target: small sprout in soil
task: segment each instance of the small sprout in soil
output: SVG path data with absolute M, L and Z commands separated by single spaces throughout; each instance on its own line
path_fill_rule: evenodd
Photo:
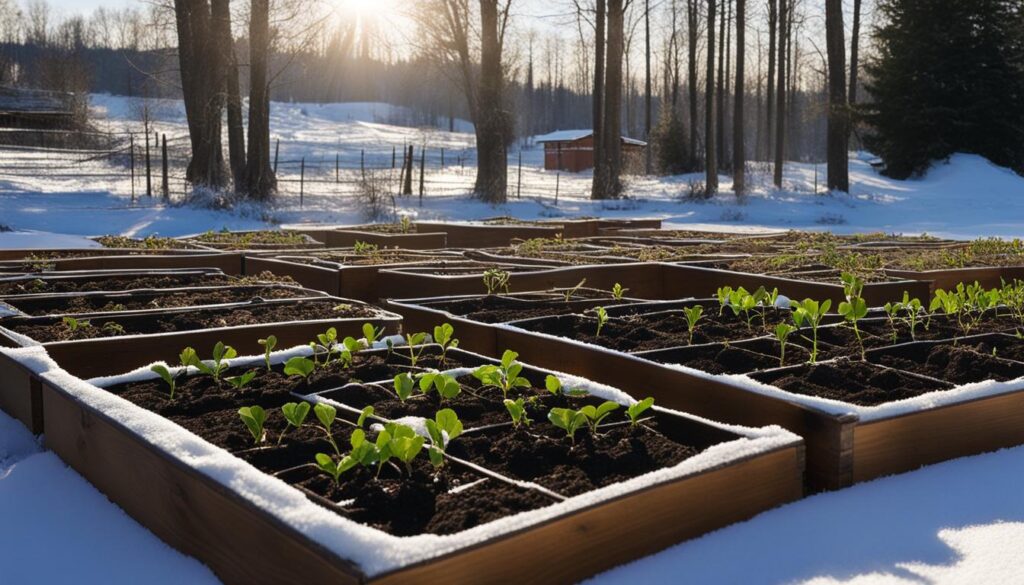
M 373 344 L 384 334 L 384 327 L 375 327 L 370 323 L 365 323 L 362 327 L 362 332 L 367 344 L 367 347 L 373 347 Z
M 215 380 L 219 381 L 221 373 L 229 367 L 226 361 L 237 357 L 237 350 L 218 341 L 214 347 L 213 352 L 213 360 L 212 375 Z
M 459 340 L 453 337 L 454 333 L 454 328 L 450 323 L 446 323 L 434 327 L 433 332 L 434 341 L 441 346 L 442 350 L 440 358 L 441 363 L 445 363 L 447 351 L 458 347 Z
M 609 319 L 607 312 L 604 307 L 596 307 L 597 326 L 595 336 L 599 337 L 602 329 L 607 323 Z
M 461 435 L 464 427 L 454 410 L 444 409 L 435 414 L 434 420 L 426 419 L 425 424 L 432 443 L 428 453 L 431 462 L 436 469 L 444 466 L 444 454 L 446 450 L 447 443 Z
M 409 350 L 410 367 L 416 367 L 420 357 L 426 348 L 425 343 L 428 335 L 424 332 L 412 334 L 406 334 L 406 344 Z M 415 350 L 419 346 L 419 351 Z
M 892 343 L 896 343 L 898 336 L 898 329 L 897 324 L 900 320 L 899 315 L 903 308 L 902 302 L 887 302 L 883 307 L 883 311 L 885 312 L 891 331 L 891 339 Z
M 518 428 L 522 425 L 529 426 L 532 421 L 526 414 L 526 401 L 521 397 L 514 401 L 506 398 L 503 402 L 512 420 L 513 427 Z
M 631 427 L 635 428 L 639 425 L 640 416 L 646 411 L 652 407 L 655 401 L 655 400 L 652 396 L 631 405 L 627 408 L 627 415 L 630 420 Z
M 171 374 L 167 367 L 160 364 L 151 366 L 150 370 L 155 373 L 164 381 L 168 384 L 170 391 L 169 400 L 174 400 L 174 396 L 176 387 L 176 381 L 175 376 Z
M 583 278 L 576 286 L 566 290 L 564 293 L 564 300 L 568 303 L 572 298 L 585 284 L 587 280 L 586 278 Z
M 618 403 L 610 401 L 606 401 L 598 406 L 589 405 L 582 407 L 579 411 L 586 417 L 586 421 L 593 435 L 597 435 L 598 425 L 614 411 L 621 407 Z
M 252 381 L 256 374 L 256 370 L 250 370 L 239 376 L 231 377 L 226 379 L 235 389 L 240 391 Z
M 364 424 L 368 417 L 372 416 L 374 413 L 374 406 L 367 406 L 363 408 L 357 421 L 357 427 L 363 427 Z
M 310 346 L 313 350 L 313 360 L 315 365 L 318 365 L 318 353 L 322 350 L 326 357 L 323 363 L 325 366 L 329 363 L 337 341 L 337 331 L 335 327 L 330 327 L 323 333 L 317 334 L 315 342 L 311 342 Z
M 812 299 L 806 299 L 802 302 L 790 301 L 794 309 L 793 317 L 797 326 L 801 328 L 806 324 L 811 327 L 813 336 L 812 341 L 812 349 L 810 357 L 810 363 L 816 363 L 818 352 L 818 329 L 824 316 L 826 315 L 831 305 L 831 300 L 827 299 L 819 303 L 819 302 Z
M 400 219 L 399 224 L 401 233 L 405 234 L 412 233 L 413 229 L 413 224 L 411 219 L 408 215 L 403 215 Z
M 687 322 L 688 332 L 688 345 L 692 345 L 694 333 L 697 324 L 703 315 L 703 307 L 699 305 L 692 307 L 683 309 L 684 314 Z
M 908 293 L 904 292 L 903 300 L 901 305 L 905 315 L 903 319 L 910 329 L 911 339 L 916 341 L 916 328 L 920 321 L 921 313 L 923 309 L 923 303 L 917 298 L 910 299 Z
M 125 329 L 121 324 L 114 322 L 110 321 L 103 324 L 101 328 L 102 331 L 115 335 L 121 335 L 125 334 Z
M 412 394 L 415 386 L 414 378 L 408 373 L 401 373 L 394 376 L 393 386 L 396 394 L 401 402 L 405 402 Z
M 266 338 L 257 340 L 259 344 L 264 347 L 264 355 L 266 366 L 268 371 L 271 371 L 271 355 L 277 344 L 277 339 L 275 335 L 270 335 Z
M 715 293 L 719 303 L 719 317 L 723 316 L 724 309 L 730 304 L 730 300 L 733 293 L 733 289 L 727 286 L 725 287 L 719 287 Z
M 319 403 L 314 406 L 314 413 L 321 425 L 322 430 L 324 431 L 328 440 L 338 455 L 340 455 L 340 451 L 333 437 L 331 429 L 337 415 L 336 409 L 332 406 L 323 403 Z
M 90 327 L 91 325 L 90 321 L 86 320 L 79 320 L 72 317 L 64 317 L 62 321 L 69 333 L 73 334 L 82 329 Z
M 340 476 L 347 469 L 343 469 L 341 464 L 335 462 L 331 456 L 323 453 L 317 453 L 315 456 L 315 460 L 318 467 L 325 473 L 333 478 L 336 484 L 340 484 Z M 353 467 L 356 464 L 353 462 L 349 468 Z
M 282 406 L 282 412 L 287 423 L 285 428 L 280 434 L 277 443 L 279 445 L 290 427 L 300 428 L 304 423 L 311 409 L 309 402 L 302 402 L 296 403 L 292 402 Z
M 554 408 L 549 411 L 548 416 L 549 421 L 555 426 L 564 430 L 569 438 L 575 443 L 575 433 L 583 426 L 587 423 L 587 416 L 580 411 L 564 408 Z
M 566 389 L 563 385 L 560 379 L 553 375 L 548 375 L 545 380 L 545 387 L 550 393 L 557 396 L 561 394 L 567 396 L 574 397 L 589 395 L 587 391 L 579 389 Z
M 372 254 L 378 251 L 379 247 L 378 245 L 365 242 L 361 241 L 355 241 L 353 248 L 354 253 L 364 255 L 362 254 L 368 255 Z
M 285 364 L 283 371 L 287 376 L 294 377 L 300 377 L 308 383 L 308 379 L 315 369 L 315 365 L 314 361 L 300 356 L 290 358 Z
M 252 406 L 250 407 L 243 407 L 239 409 L 238 413 L 241 419 L 253 437 L 255 445 L 261 443 L 265 437 L 264 425 L 267 418 L 265 410 L 259 406 Z
M 523 369 L 522 365 L 515 361 L 519 354 L 508 349 L 503 354 L 500 365 L 484 365 L 476 369 L 472 374 L 486 386 L 493 386 L 499 388 L 503 393 L 503 397 L 507 399 L 509 391 L 515 388 L 530 388 L 531 384 L 526 378 L 519 376 Z
M 493 295 L 503 293 L 508 294 L 511 275 L 509 272 L 496 268 L 487 269 L 483 274 L 483 282 L 488 295 Z
M 780 367 L 784 365 L 785 361 L 785 351 L 788 338 L 797 328 L 787 323 L 779 323 L 776 327 L 774 332 L 776 340 L 780 343 L 780 359 L 779 361 Z
M 864 284 L 860 278 L 850 273 L 843 273 L 841 277 L 843 282 L 845 295 L 847 300 L 840 303 L 837 310 L 852 327 L 860 347 L 862 360 L 866 360 L 864 343 L 857 322 L 867 316 L 868 310 L 867 303 L 861 296 Z
M 624 297 L 625 293 L 630 289 L 625 288 L 624 289 L 620 283 L 615 283 L 611 291 L 612 296 L 614 300 L 621 301 Z
M 441 373 L 435 373 L 434 372 L 424 374 L 419 377 L 419 386 L 421 391 L 424 395 L 429 394 L 431 390 L 436 389 L 440 396 L 442 401 L 453 399 L 461 393 L 461 386 L 453 376 Z
M 385 461 L 393 456 L 404 464 L 407 472 L 411 475 L 412 471 L 411 463 L 422 450 L 425 443 L 424 437 L 417 435 L 411 427 L 395 423 L 389 423 L 385 426 L 385 430 L 378 435 L 377 445 L 380 453 L 378 463 L 382 466 Z M 387 440 L 382 448 L 382 438 Z

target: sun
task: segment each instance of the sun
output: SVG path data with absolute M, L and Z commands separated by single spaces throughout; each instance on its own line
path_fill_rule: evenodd
M 357 16 L 363 18 L 379 17 L 385 15 L 393 9 L 394 3 L 389 0 L 337 0 L 337 4 L 341 15 Z

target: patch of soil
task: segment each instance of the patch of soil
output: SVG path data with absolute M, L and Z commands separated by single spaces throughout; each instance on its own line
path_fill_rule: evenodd
M 237 284 L 238 280 L 230 276 L 219 274 L 166 274 L 149 276 L 104 276 L 77 278 L 64 278 L 21 280 L 5 282 L 0 281 L 0 296 L 28 294 L 82 292 L 116 291 L 142 289 L 178 288 L 192 286 L 213 286 Z
M 574 295 L 572 301 L 567 302 L 561 297 L 544 296 L 540 298 L 516 297 L 492 295 L 437 304 L 430 304 L 431 308 L 447 311 L 474 321 L 491 324 L 538 317 L 565 315 L 575 313 L 598 306 L 612 306 L 625 302 L 612 299 L 610 293 L 604 293 L 604 298 L 596 296 L 599 291 L 594 291 L 587 295 L 581 294 Z
M 750 377 L 792 393 L 831 399 L 863 406 L 875 406 L 932 392 L 953 389 L 951 384 L 918 378 L 897 370 L 858 361 L 838 360 L 754 374 Z
M 775 351 L 775 356 L 756 351 L 752 348 L 719 344 L 701 345 L 664 350 L 641 356 L 647 359 L 660 363 L 681 365 L 712 374 L 744 374 L 783 366 L 796 365 L 806 362 L 809 354 L 801 348 L 787 345 L 784 364 L 780 364 L 778 341 L 763 340 L 764 351 Z
M 42 343 L 60 341 L 102 338 L 139 334 L 151 334 L 224 327 L 296 321 L 359 318 L 372 318 L 377 312 L 369 306 L 349 304 L 339 305 L 335 299 L 322 300 L 312 299 L 290 302 L 262 302 L 235 308 L 183 310 L 161 314 L 101 318 L 102 323 L 88 323 L 73 330 L 60 319 L 48 317 L 26 318 L 14 318 L 3 324 L 8 328 Z M 107 325 L 114 322 L 117 326 Z
M 155 250 L 178 249 L 186 249 L 190 248 L 189 244 L 181 240 L 173 238 L 150 236 L 141 239 L 122 236 L 105 235 L 93 239 L 105 248 L 126 249 L 144 249 Z
M 306 256 L 286 257 L 285 260 L 306 264 L 316 264 L 326 262 L 340 264 L 344 266 L 382 266 L 400 264 L 443 264 L 447 261 L 461 262 L 462 260 L 455 256 L 449 255 L 439 255 L 421 254 L 400 250 L 391 250 L 386 249 L 363 253 L 340 253 L 334 252 L 313 254 Z
M 9 299 L 8 303 L 28 315 L 35 316 L 103 312 L 116 312 L 175 308 L 233 303 L 251 302 L 257 299 L 267 300 L 297 298 L 316 296 L 316 293 L 299 289 L 277 286 L 262 286 L 258 287 L 236 287 L 213 290 L 197 290 L 151 294 L 146 292 L 129 295 L 115 295 L 76 296 L 38 299 Z
M 940 379 L 959 385 L 989 380 L 1006 381 L 1024 376 L 1024 364 L 1011 361 L 992 355 L 992 350 L 987 343 L 957 345 L 945 344 L 930 346 L 906 346 L 889 349 L 882 354 L 870 358 L 872 362 Z
M 285 247 L 292 246 L 321 245 L 304 234 L 297 232 L 278 230 L 266 230 L 262 231 L 242 232 L 216 232 L 210 231 L 195 237 L 195 241 L 205 244 L 229 248 L 243 248 L 254 245 L 261 246 L 281 246 Z

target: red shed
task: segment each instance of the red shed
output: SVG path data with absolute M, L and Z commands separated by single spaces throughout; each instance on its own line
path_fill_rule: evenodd
M 545 151 L 545 169 L 578 172 L 594 168 L 594 142 L 592 130 L 573 130 L 557 131 L 536 138 L 536 142 L 544 145 Z M 622 136 L 622 149 L 624 161 L 624 168 L 630 168 L 632 161 L 642 160 L 647 143 Z

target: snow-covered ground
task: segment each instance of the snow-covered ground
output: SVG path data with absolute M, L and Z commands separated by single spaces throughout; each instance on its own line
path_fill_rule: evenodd
M 731 191 L 730 177 L 721 176 L 722 193 L 707 202 L 687 201 L 686 194 L 703 180 L 700 175 L 626 179 L 628 200 L 598 203 L 588 200 L 590 175 L 543 171 L 540 147 L 523 150 L 522 185 L 519 189 L 518 152 L 511 153 L 509 182 L 514 195 L 508 204 L 494 207 L 466 197 L 473 180 L 473 137 L 467 123 L 460 121 L 455 132 L 388 124 L 409 119 L 409 112 L 384 104 L 272 104 L 272 134 L 281 141 L 281 194 L 273 208 L 220 211 L 163 205 L 158 198 L 131 200 L 132 185 L 126 168 L 101 160 L 79 162 L 88 155 L 6 151 L 0 170 L 0 224 L 16 229 L 79 235 L 110 233 L 139 236 L 152 234 L 179 235 L 223 227 L 245 229 L 284 223 L 357 223 L 365 220 L 351 193 L 362 156 L 369 168 L 388 167 L 377 174 L 397 186 L 397 172 L 390 169 L 392 153 L 407 144 L 427 145 L 426 197 L 397 198 L 397 212 L 424 219 L 477 219 L 505 214 L 526 218 L 596 215 L 612 217 L 658 217 L 670 224 L 701 224 L 732 229 L 751 227 L 827 229 L 837 232 L 878 231 L 931 234 L 948 237 L 1021 236 L 1024 214 L 1024 178 L 974 155 L 959 154 L 936 166 L 923 178 L 901 182 L 883 177 L 872 168 L 868 153 L 858 153 L 851 162 L 852 194 L 824 194 L 824 165 L 788 163 L 782 191 L 770 186 L 770 167 L 760 163 L 749 164 L 750 195 L 739 201 Z M 94 106 L 104 130 L 139 130 L 137 103 L 121 97 L 94 96 Z M 179 102 L 153 104 L 156 128 L 183 146 L 184 113 Z M 300 207 L 298 178 L 300 160 L 305 161 L 307 182 Z M 183 192 L 180 169 L 172 173 L 171 192 Z M 342 162 L 341 184 L 334 183 L 336 155 Z M 136 179 L 136 194 L 144 190 L 143 180 Z M 444 147 L 446 159 L 443 171 L 439 155 Z
M 952 461 L 799 501 L 595 577 L 593 584 L 657 583 L 846 585 L 1024 583 L 1024 447 Z M 40 443 L 20 423 L 0 413 L 0 582 L 61 584 L 216 583 L 216 578 L 200 563 L 173 550 L 126 515 Z

